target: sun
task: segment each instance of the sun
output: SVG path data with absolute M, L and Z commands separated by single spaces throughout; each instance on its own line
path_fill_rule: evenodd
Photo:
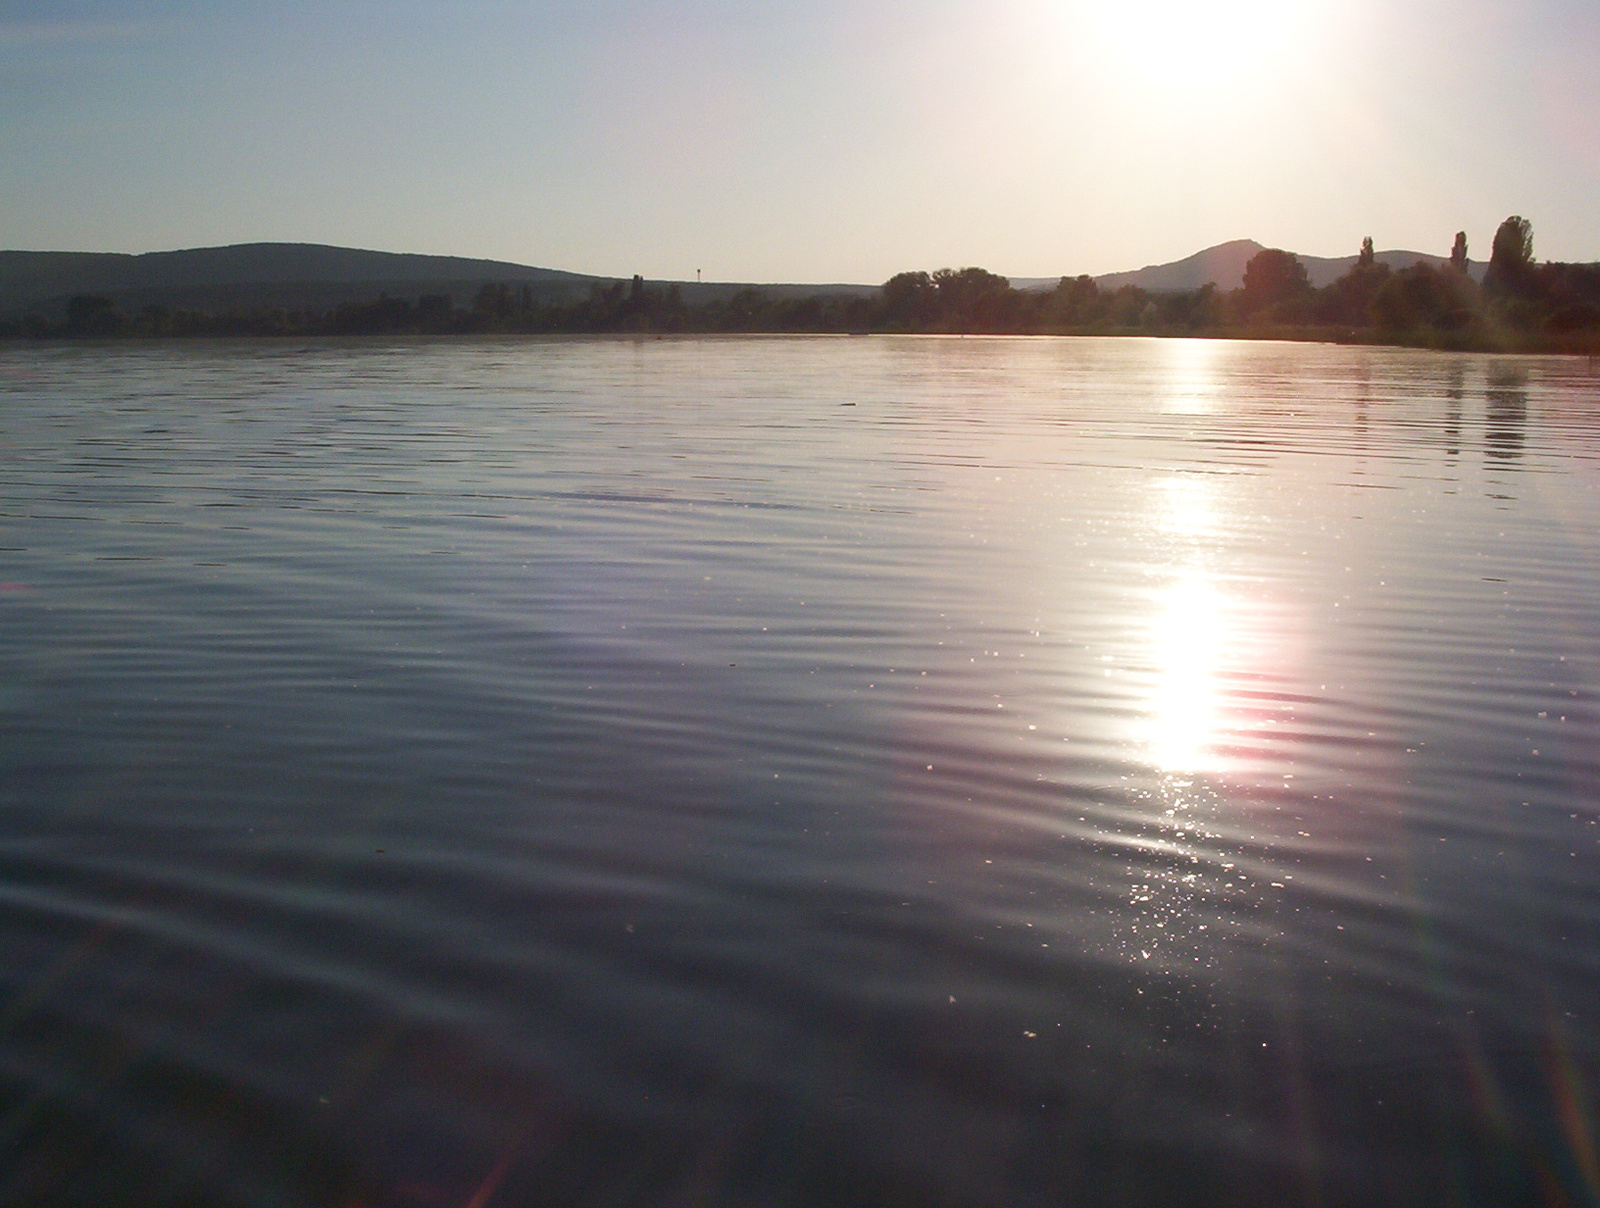
M 1083 32 L 1119 71 L 1146 84 L 1225 86 L 1294 70 L 1295 55 L 1304 49 L 1312 0 L 1096 0 L 1081 10 Z

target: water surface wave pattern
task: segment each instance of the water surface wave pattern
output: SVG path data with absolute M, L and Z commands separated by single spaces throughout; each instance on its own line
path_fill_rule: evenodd
M 196 343 L 11 347 L 0 352 L 0 1203 L 167 1205 L 1600 1205 L 1600 371 L 1584 361 L 1201 340 L 871 338 Z

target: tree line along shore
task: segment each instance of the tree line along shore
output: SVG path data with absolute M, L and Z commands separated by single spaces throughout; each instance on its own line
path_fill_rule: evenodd
M 81 294 L 69 298 L 62 318 L 31 314 L 0 320 L 0 339 L 415 335 L 506 333 L 818 333 L 1133 334 L 1367 342 L 1459 350 L 1600 354 L 1600 264 L 1537 263 L 1528 220 L 1513 215 L 1498 228 L 1481 284 L 1469 276 L 1465 235 L 1458 232 L 1449 261 L 1394 270 L 1375 259 L 1372 240 L 1365 239 L 1356 263 L 1340 278 L 1317 290 L 1297 256 L 1279 249 L 1262 250 L 1247 263 L 1240 288 L 1155 292 L 1130 285 L 1104 290 L 1090 277 L 1062 278 L 1053 289 L 1015 289 L 1005 278 L 976 267 L 899 273 L 873 295 L 827 294 L 774 297 L 754 287 L 709 302 L 687 303 L 677 285 L 654 286 L 640 278 L 593 287 L 586 299 L 544 301 L 530 285 L 485 282 L 465 307 L 446 294 L 383 296 L 320 310 L 270 307 L 205 310 L 147 305 L 130 315 L 105 295 Z

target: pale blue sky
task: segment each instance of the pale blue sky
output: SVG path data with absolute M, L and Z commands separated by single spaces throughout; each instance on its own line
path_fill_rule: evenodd
M 0 247 L 140 251 L 268 239 L 492 257 L 595 273 L 714 279 L 878 281 L 903 268 L 974 264 L 1017 277 L 1112 271 L 1170 259 L 1240 236 L 1319 255 L 1349 254 L 1370 233 L 1380 246 L 1446 252 L 1457 228 L 1485 256 L 1495 224 L 1513 211 L 1532 219 L 1540 259 L 1600 259 L 1600 5 L 1593 0 L 1121 0 L 816 0 L 755 8 L 722 0 L 600 0 L 582 5 L 494 0 L 467 8 L 417 0 L 201 4 L 183 0 L 59 3 L 0 0 Z

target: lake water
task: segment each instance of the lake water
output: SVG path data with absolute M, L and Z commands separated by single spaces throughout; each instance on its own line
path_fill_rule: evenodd
M 0 349 L 0 1203 L 440 1207 L 547 1205 L 1595 1205 L 1600 1193 L 1600 368 L 1588 363 L 1258 342 L 897 338 L 80 345 Z

